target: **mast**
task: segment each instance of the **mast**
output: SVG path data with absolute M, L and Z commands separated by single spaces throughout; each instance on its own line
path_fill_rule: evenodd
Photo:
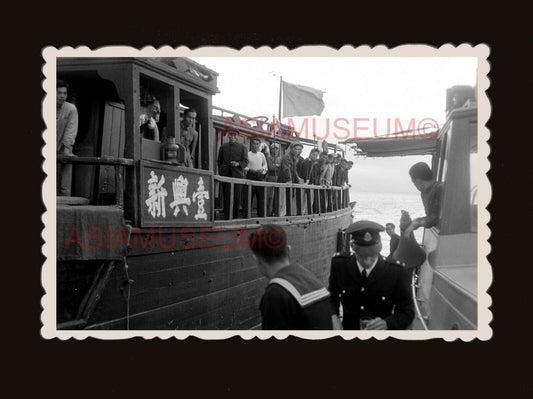
M 278 119 L 281 125 L 281 116 L 282 98 L 282 76 L 280 76 L 280 81 L 279 98 L 279 102 L 278 115 Z

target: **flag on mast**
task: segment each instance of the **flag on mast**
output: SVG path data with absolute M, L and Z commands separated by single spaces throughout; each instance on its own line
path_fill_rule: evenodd
M 298 85 L 282 81 L 283 113 L 282 117 L 321 115 L 324 108 L 323 95 L 323 91 L 302 85 Z

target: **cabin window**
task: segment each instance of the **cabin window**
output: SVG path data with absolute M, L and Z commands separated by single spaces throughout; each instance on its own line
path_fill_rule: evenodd
M 470 222 L 472 232 L 477 232 L 478 203 L 478 162 L 477 139 L 477 134 L 470 134 L 471 142 L 471 147 L 469 160 L 470 168 L 470 176 L 469 174 L 470 182 Z M 473 128 L 476 129 L 475 125 Z

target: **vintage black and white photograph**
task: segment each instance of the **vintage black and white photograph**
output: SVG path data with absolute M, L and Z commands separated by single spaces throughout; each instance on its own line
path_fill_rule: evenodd
M 49 47 L 43 50 L 45 145 L 43 200 L 44 243 L 42 336 L 46 338 L 200 337 L 204 339 L 289 337 L 320 339 L 330 337 L 471 340 L 492 338 L 489 288 L 493 275 L 487 259 L 490 215 L 486 208 L 490 200 L 487 121 L 490 115 L 488 46 L 464 44 L 435 47 L 425 45 L 344 47 L 306 46 L 292 50 L 284 48 L 156 48 L 105 47 L 97 49 Z

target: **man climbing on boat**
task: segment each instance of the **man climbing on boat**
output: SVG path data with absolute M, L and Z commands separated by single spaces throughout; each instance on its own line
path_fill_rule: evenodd
M 429 166 L 425 162 L 420 162 L 413 165 L 409 170 L 409 174 L 414 185 L 421 193 L 421 197 L 425 211 L 426 216 L 414 219 L 406 229 L 404 234 L 407 238 L 415 230 L 421 227 L 429 228 L 438 226 L 439 222 L 440 207 L 442 195 L 442 183 L 436 182 Z

